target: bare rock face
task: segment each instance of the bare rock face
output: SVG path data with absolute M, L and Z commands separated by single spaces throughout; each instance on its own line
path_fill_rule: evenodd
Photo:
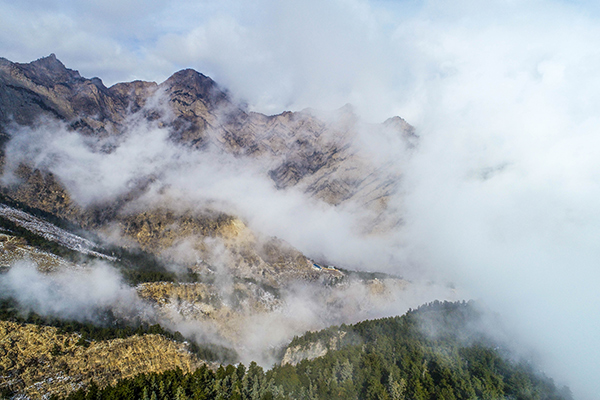
M 388 210 L 388 201 L 397 189 L 401 171 L 373 163 L 356 139 L 366 130 L 370 135 L 385 131 L 394 141 L 404 143 L 408 149 L 417 142 L 413 127 L 397 116 L 379 125 L 362 125 L 349 106 L 342 108 L 336 115 L 323 117 L 312 111 L 288 112 L 272 116 L 250 112 L 230 98 L 229 94 L 210 78 L 190 69 L 177 72 L 161 84 L 139 81 L 119 83 L 107 89 L 99 78 L 86 79 L 76 71 L 67 68 L 53 55 L 23 65 L 0 58 L 0 144 L 8 140 L 14 125 L 36 125 L 43 118 L 59 119 L 81 135 L 118 138 L 127 134 L 128 120 L 131 116 L 157 122 L 159 126 L 168 130 L 170 140 L 198 152 L 208 149 L 230 155 L 256 165 L 278 190 L 297 189 L 309 196 L 334 206 L 350 203 L 369 212 L 372 218 L 365 226 L 365 232 L 374 232 L 399 223 L 399 218 Z M 102 229 L 107 226 L 119 226 L 122 235 L 133 239 L 146 249 L 160 255 L 168 246 L 188 237 L 205 238 L 220 237 L 214 227 L 215 220 L 188 213 L 173 214 L 166 210 L 153 209 L 124 212 L 129 204 L 145 192 L 148 182 L 132 184 L 130 192 L 105 204 L 85 207 L 74 202 L 62 182 L 47 171 L 32 165 L 21 165 L 17 172 L 21 184 L 0 188 L 3 194 L 22 203 L 70 220 L 91 229 Z M 263 242 L 239 237 L 225 240 L 227 248 L 248 262 L 237 262 L 250 268 L 267 265 L 266 270 L 286 269 L 281 265 L 300 267 L 308 263 L 303 256 L 295 256 L 283 264 L 268 262 L 262 256 Z M 217 217 L 231 222 L 236 217 L 224 215 Z M 3 149 L 0 155 L 0 166 L 4 161 Z M 285 253 L 284 246 L 278 246 L 279 251 Z
M 340 348 L 339 344 L 343 340 L 347 333 L 343 331 L 342 330 L 328 340 L 330 341 L 319 340 L 297 345 L 291 345 L 287 347 L 281 362 L 281 365 L 290 364 L 294 366 L 304 360 L 311 360 L 325 355 L 330 351 L 334 351 Z
M 28 64 L 12 63 L 4 59 L 0 59 L 0 122 L 3 126 L 13 121 L 22 125 L 30 125 L 42 116 L 68 121 L 74 128 L 86 133 L 93 133 L 105 134 L 118 126 L 124 117 L 126 110 L 126 104 L 110 94 L 99 78 L 87 79 L 81 77 L 77 71 L 68 69 L 52 54 Z
M 210 144 L 225 152 L 258 159 L 269 167 L 267 172 L 277 188 L 283 189 L 299 185 L 308 192 L 331 204 L 339 204 L 349 199 L 372 183 L 365 179 L 375 173 L 381 182 L 386 180 L 383 173 L 359 156 L 359 149 L 352 145 L 360 125 L 349 107 L 342 108 L 336 121 L 326 121 L 315 116 L 311 111 L 291 112 L 270 116 L 249 112 L 231 101 L 227 93 L 208 77 L 190 69 L 179 71 L 161 84 L 139 81 L 117 84 L 107 89 L 98 78 L 88 79 L 81 77 L 78 72 L 66 68 L 53 54 L 28 64 L 12 63 L 4 59 L 0 59 L 0 128 L 5 132 L 10 121 L 25 125 L 31 124 L 41 116 L 51 116 L 69 122 L 75 130 L 92 134 L 121 134 L 125 117 L 141 110 L 153 96 L 162 96 L 164 107 L 150 106 L 143 111 L 148 119 L 163 117 L 164 123 L 170 127 L 173 140 L 201 149 Z M 380 126 L 371 126 L 371 130 L 387 129 L 396 131 L 399 138 L 411 146 L 415 141 L 414 129 L 400 117 L 393 117 Z M 384 189 L 381 194 L 386 195 L 389 190 Z
M 329 350 L 326 345 L 319 341 L 320 342 L 314 342 L 304 347 L 298 346 L 286 348 L 283 359 L 281 363 L 283 365 L 287 364 L 296 365 L 300 362 L 304 360 L 311 360 L 316 358 L 321 357 L 327 354 Z
M 121 232 L 138 243 L 143 250 L 160 256 L 164 259 L 184 266 L 199 273 L 223 273 L 225 269 L 231 274 L 242 279 L 253 279 L 275 287 L 283 286 L 287 282 L 296 280 L 315 281 L 322 276 L 312 268 L 312 263 L 300 252 L 282 240 L 263 237 L 251 231 L 242 221 L 227 214 L 213 212 L 197 213 L 188 212 L 178 213 L 162 208 L 118 218 Z
M 152 82 L 147 82 L 138 80 L 138 81 L 123 83 L 118 83 L 112 86 L 108 89 L 108 93 L 120 103 L 127 105 L 127 113 L 135 113 L 140 111 L 146 103 L 147 99 L 155 93 L 158 87 L 156 83 Z

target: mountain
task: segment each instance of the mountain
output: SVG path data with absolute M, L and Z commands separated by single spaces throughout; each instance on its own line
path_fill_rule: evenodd
M 240 205 L 249 200 L 243 191 L 235 204 L 219 193 L 197 191 L 195 180 L 226 168 L 225 174 L 250 179 L 249 187 L 258 187 L 259 203 L 273 195 L 299 202 L 297 208 L 311 207 L 333 213 L 360 210 L 359 235 L 378 236 L 400 223 L 399 213 L 387 203 L 398 187 L 399 172 L 387 163 L 374 164 L 360 143 L 361 135 L 379 135 L 409 149 L 417 141 L 413 128 L 397 116 L 379 125 L 361 123 L 349 105 L 331 114 L 309 110 L 269 116 L 249 111 L 209 77 L 190 69 L 179 71 L 162 83 L 135 81 L 106 87 L 99 78 L 86 79 L 51 55 L 23 65 L 0 58 L 0 162 L 3 172 L 0 188 L 0 296 L 8 301 L 1 310 L 10 322 L 44 324 L 64 329 L 65 324 L 96 324 L 107 330 L 114 324 L 102 316 L 109 313 L 120 327 L 160 323 L 164 332 L 181 332 L 190 343 L 226 349 L 237 357 L 272 362 L 279 348 L 294 334 L 367 315 L 392 301 L 410 284 L 400 277 L 350 271 L 310 257 L 280 238 L 265 234 Z M 25 361 L 6 364 L 2 373 L 18 380 L 4 382 L 14 391 L 32 393 L 27 387 L 36 387 L 39 393 L 53 393 L 58 389 L 47 379 L 58 370 L 55 364 L 47 374 L 29 374 L 30 353 L 13 354 L 9 357 Z M 72 387 L 89 384 L 88 374 L 67 379 Z M 34 328 L 22 332 L 10 324 L 10 331 L 27 342 Z M 154 361 L 158 372 L 177 364 L 171 360 Z M 278 328 L 265 337 L 261 324 L 277 322 Z M 117 367 L 110 374 L 131 376 Z M 110 361 L 115 365 L 130 365 L 125 361 Z M 80 354 L 68 346 L 67 353 Z
M 388 315 L 424 301 L 430 294 L 455 299 L 460 295 L 453 287 L 424 286 L 392 274 L 350 270 L 353 266 L 382 271 L 392 262 L 383 249 L 399 244 L 391 239 L 402 225 L 402 164 L 419 142 L 413 128 L 399 116 L 374 125 L 362 122 L 349 104 L 331 113 L 308 109 L 269 116 L 253 112 L 206 75 L 190 69 L 179 71 L 161 83 L 135 81 L 106 87 L 98 77 L 89 79 L 66 67 L 53 55 L 26 64 L 0 60 L 0 396 L 13 399 L 42 398 L 236 398 L 240 399 L 331 398 L 538 398 L 569 399 L 569 390 L 559 393 L 550 380 L 508 359 L 503 346 L 472 329 L 480 314 L 464 303 L 436 303 L 400 317 L 342 325 Z M 358 250 L 367 253 L 361 264 L 353 259 Z M 265 373 L 261 366 L 278 364 Z
M 36 126 L 50 119 L 62 121 L 69 129 L 86 137 L 119 139 L 127 135 L 133 117 L 157 122 L 160 127 L 167 130 L 171 142 L 202 152 L 209 149 L 243 160 L 254 167 L 279 190 L 294 189 L 327 204 L 342 206 L 349 204 L 368 215 L 362 222 L 362 229 L 365 233 L 384 231 L 399 224 L 402 220 L 396 209 L 388 206 L 389 198 L 397 191 L 400 172 L 388 165 L 374 165 L 355 142 L 360 130 L 368 130 L 370 135 L 390 135 L 394 141 L 412 147 L 417 138 L 412 127 L 396 116 L 379 125 L 363 125 L 347 106 L 322 120 L 309 110 L 267 116 L 245 110 L 211 79 L 193 70 L 179 71 L 161 84 L 139 81 L 117 84 L 107 89 L 99 78 L 85 79 L 76 71 L 67 69 L 53 54 L 28 64 L 13 63 L 4 59 L 0 59 L 0 133 L 5 143 L 16 126 Z M 247 230 L 242 221 L 222 210 L 206 209 L 199 212 L 191 205 L 179 205 L 176 211 L 166 201 L 137 213 L 126 210 L 133 202 L 143 196 L 156 180 L 157 176 L 144 176 L 129 183 L 128 191 L 99 204 L 81 206 L 63 184 L 65 179 L 26 160 L 18 160 L 11 167 L 19 181 L 17 185 L 3 185 L 2 190 L 7 197 L 94 230 L 113 229 L 116 224 L 120 233 L 134 240 L 144 249 L 158 254 L 170 247 L 184 235 L 239 237 Z M 292 262 L 295 269 L 312 265 L 309 261 Z M 255 248 L 253 257 L 270 265 Z M 176 234 L 168 228 L 176 224 L 182 227 Z M 1 164 L 7 163 L 3 155 Z
M 352 145 L 358 130 L 385 131 L 412 147 L 417 139 L 411 126 L 399 117 L 390 118 L 381 125 L 362 126 L 349 105 L 343 108 L 334 115 L 322 120 L 311 110 L 268 116 L 248 111 L 242 106 L 231 100 L 230 96 L 211 79 L 191 69 L 177 72 L 161 84 L 138 81 L 122 83 L 106 88 L 99 78 L 85 79 L 78 72 L 67 69 L 53 54 L 28 64 L 13 63 L 0 58 L 0 131 L 5 136 L 11 123 L 31 125 L 42 116 L 56 118 L 69 124 L 70 128 L 87 135 L 121 135 L 127 130 L 127 116 L 141 112 L 147 119 L 159 119 L 168 127 L 170 137 L 176 142 L 200 149 L 211 145 L 227 153 L 252 158 L 266 166 L 268 175 L 278 188 L 299 187 L 306 192 L 330 204 L 341 204 L 352 199 L 358 199 L 361 204 L 382 211 L 385 207 L 385 201 L 395 188 L 396 174 L 372 164 Z

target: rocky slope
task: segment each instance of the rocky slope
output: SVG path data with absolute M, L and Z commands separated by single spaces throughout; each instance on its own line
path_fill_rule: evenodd
M 384 230 L 399 223 L 399 215 L 388 207 L 388 200 L 398 187 L 399 171 L 369 161 L 356 139 L 365 129 L 371 135 L 384 133 L 410 148 L 416 139 L 412 127 L 397 116 L 378 126 L 361 124 L 348 106 L 333 115 L 321 116 L 311 110 L 270 116 L 250 112 L 231 100 L 230 96 L 211 79 L 193 70 L 181 70 L 161 84 L 137 81 L 105 87 L 99 78 L 88 79 L 67 68 L 53 54 L 27 64 L 14 63 L 0 58 L 0 132 L 6 142 L 15 126 L 37 126 L 50 119 L 60 120 L 71 129 L 85 136 L 118 138 L 127 134 L 132 116 L 155 122 L 169 131 L 170 140 L 201 152 L 210 150 L 249 160 L 280 190 L 294 188 L 329 204 L 338 205 L 349 203 L 370 213 L 362 228 L 368 233 Z M 263 276 L 292 269 L 300 276 L 316 276 L 308 267 L 312 264 L 299 254 L 289 256 L 288 246 L 280 242 L 275 243 L 248 230 L 238 219 L 221 211 L 178 205 L 176 211 L 168 201 L 142 209 L 130 205 L 145 194 L 155 177 L 130 183 L 128 192 L 101 204 L 83 205 L 74 201 L 62 181 L 42 166 L 21 161 L 12 171 L 19 183 L 3 183 L 1 190 L 10 198 L 97 231 L 115 233 L 122 239 L 132 240 L 145 249 L 161 256 L 180 243 L 190 241 L 199 254 L 196 258 L 205 259 L 212 257 L 206 247 L 213 247 L 214 238 L 230 253 L 230 266 L 242 266 L 243 273 Z M 276 262 L 263 250 L 279 246 L 278 253 L 284 258 Z M 96 151 L 112 152 L 110 146 Z
M 181 330 L 187 338 L 197 343 L 225 345 L 238 351 L 245 362 L 259 358 L 268 365 L 278 360 L 277 351 L 295 334 L 303 332 L 305 323 L 322 327 L 321 318 L 331 318 L 335 321 L 386 305 L 394 299 L 394 295 L 408 284 L 400 279 L 355 278 L 348 271 L 312 264 L 297 268 L 286 264 L 286 257 L 306 259 L 294 249 L 288 248 L 287 256 L 278 250 L 283 246 L 272 238 L 273 243 L 264 246 L 263 257 L 271 263 L 263 266 L 239 265 L 233 270 L 216 270 L 206 261 L 201 261 L 193 271 L 195 278 L 190 282 L 146 282 L 129 289 L 136 300 L 128 299 L 137 310 L 145 310 L 142 315 L 133 316 L 129 311 L 118 313 L 126 320 L 132 316 L 152 325 L 157 322 L 173 331 Z M 82 347 L 79 335 L 61 333 L 54 328 L 0 321 L 0 390 L 32 398 L 43 398 L 50 394 L 66 394 L 80 387 L 87 387 L 92 379 L 101 387 L 117 380 L 144 372 L 157 372 L 178 367 L 192 371 L 201 362 L 189 354 L 184 346 L 160 336 L 148 335 L 108 341 L 94 341 L 88 348 Z M 32 236 L 46 237 L 44 229 L 72 239 L 72 234 L 45 222 L 36 224 L 35 229 L 26 239 L 6 229 L 0 235 L 0 274 L 12 272 L 16 262 L 25 260 L 36 265 L 39 272 L 48 277 L 48 287 L 35 283 L 39 290 L 47 291 L 49 286 L 60 292 L 64 290 L 64 280 L 55 280 L 52 275 L 81 279 L 83 271 L 91 272 L 95 264 L 84 262 L 91 254 L 80 253 L 81 259 L 68 260 L 28 244 Z M 336 347 L 335 341 L 322 345 L 287 348 L 283 362 L 294 364 L 303 359 L 317 357 Z M 300 280 L 305 283 L 299 289 L 307 292 L 296 293 L 282 279 L 287 276 L 288 283 Z M 313 307 L 314 316 L 292 314 L 307 307 Z M 34 217 L 20 211 L 21 220 L 31 221 Z M 0 301 L 6 295 L 0 279 Z M 278 265 L 283 271 L 268 271 L 270 267 Z M 238 227 L 228 234 L 238 234 L 243 227 Z M 23 303 L 26 310 L 36 305 Z M 53 239 L 62 242 L 62 237 Z M 50 316 L 61 317 L 51 312 Z
M 42 251 L 36 247 L 27 245 L 26 240 L 21 237 L 0 233 L 0 271 L 8 270 L 14 263 L 23 260 L 30 260 L 38 266 L 39 270 L 46 272 L 58 270 L 73 267 L 74 264 L 50 252 Z
M 352 198 L 360 198 L 363 205 L 383 200 L 391 193 L 395 176 L 374 165 L 361 155 L 354 142 L 359 131 L 367 129 L 371 135 L 381 131 L 388 131 L 410 147 L 416 139 L 413 128 L 400 118 L 395 117 L 378 126 L 361 124 L 350 108 L 346 106 L 334 115 L 321 118 L 309 110 L 269 116 L 247 111 L 235 102 L 211 79 L 193 70 L 182 70 L 160 84 L 139 81 L 117 84 L 107 89 L 98 78 L 85 79 L 78 72 L 66 68 L 53 54 L 28 64 L 13 63 L 4 59 L 0 60 L 0 129 L 6 134 L 11 122 L 23 125 L 33 125 L 41 116 L 57 118 L 68 123 L 72 128 L 85 134 L 104 135 L 119 135 L 125 133 L 127 116 L 140 112 L 148 119 L 158 119 L 169 128 L 172 140 L 201 149 L 212 145 L 225 152 L 255 159 L 266 166 L 266 172 L 278 188 L 299 186 L 308 193 L 331 204 L 339 204 Z
M 134 336 L 124 339 L 91 342 L 87 347 L 80 344 L 80 335 L 59 333 L 58 328 L 0 321 L 0 389 L 19 393 L 30 398 L 43 398 L 49 394 L 65 395 L 78 388 L 87 386 L 92 380 L 101 387 L 115 383 L 120 379 L 134 376 L 141 373 L 160 372 L 177 368 L 190 372 L 203 364 L 189 352 L 186 345 L 169 340 L 159 335 Z
M 40 116 L 52 117 L 69 122 L 72 127 L 86 133 L 107 134 L 118 132 L 129 110 L 135 110 L 156 85 L 148 83 L 136 82 L 124 85 L 116 85 L 112 91 L 108 90 L 99 78 L 85 79 L 76 71 L 68 69 L 57 59 L 55 55 L 51 55 L 27 64 L 13 63 L 5 59 L 0 59 L 0 121 L 5 132 L 6 124 L 13 122 L 23 125 L 33 124 Z

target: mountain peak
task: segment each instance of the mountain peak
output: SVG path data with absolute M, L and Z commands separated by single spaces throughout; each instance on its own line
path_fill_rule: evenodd
M 198 92 L 204 92 L 216 89 L 218 86 L 212 79 L 192 69 L 184 69 L 175 73 L 164 82 L 163 85 L 176 86 L 186 86 Z
M 58 59 L 54 53 L 51 53 L 49 56 L 43 57 L 36 60 L 28 64 L 37 68 L 45 69 L 45 70 L 53 72 L 63 72 L 67 70 L 64 64 Z
M 175 73 L 160 85 L 166 86 L 169 91 L 173 93 L 179 93 L 183 92 L 201 99 L 210 105 L 215 106 L 224 101 L 229 102 L 227 93 L 219 87 L 219 85 L 212 79 L 192 69 L 184 69 Z
M 57 63 L 63 66 L 64 68 L 64 64 L 58 60 L 55 54 L 56 53 L 51 53 L 51 54 L 45 57 L 42 57 L 32 62 L 33 63 L 39 63 L 37 64 L 44 63 Z
M 16 64 L 23 72 L 26 76 L 40 84 L 47 86 L 51 86 L 56 83 L 63 82 L 67 82 L 74 79 L 81 78 L 79 72 L 74 70 L 69 69 L 58 59 L 54 53 L 52 53 L 48 56 L 40 58 L 30 63 L 22 64 Z

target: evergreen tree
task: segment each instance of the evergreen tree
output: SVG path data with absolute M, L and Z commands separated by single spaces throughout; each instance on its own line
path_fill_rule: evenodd
M 148 400 L 180 399 L 209 400 L 222 399 L 245 400 L 348 400 L 352 399 L 429 400 L 474 400 L 493 399 L 538 400 L 573 400 L 568 389 L 557 389 L 552 381 L 541 376 L 526 364 L 516 364 L 502 357 L 488 338 L 474 337 L 472 327 L 477 316 L 468 303 L 436 302 L 400 317 L 388 318 L 314 332 L 293 340 L 302 343 L 329 340 L 344 329 L 344 344 L 316 359 L 303 361 L 296 365 L 276 366 L 266 372 L 253 361 L 247 369 L 243 364 L 223 366 L 214 371 L 204 365 L 189 375 L 179 369 L 158 374 L 143 375 L 119 381 L 116 385 L 101 390 L 91 384 L 87 391 L 79 390 L 69 396 L 70 400 L 142 398 Z M 437 327 L 433 333 L 431 325 Z

